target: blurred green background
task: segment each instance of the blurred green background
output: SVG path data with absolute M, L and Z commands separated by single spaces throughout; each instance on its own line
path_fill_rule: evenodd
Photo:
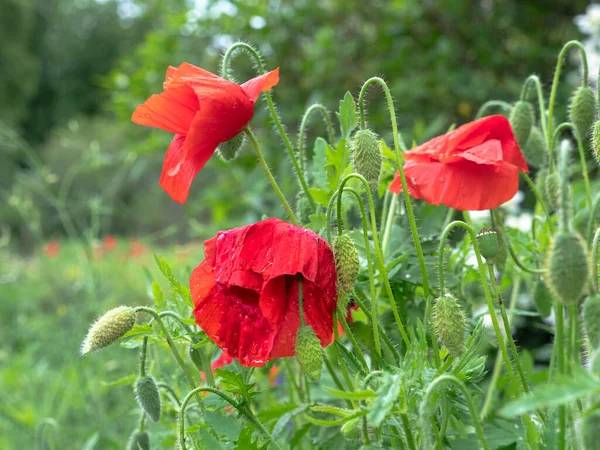
M 46 416 L 58 421 L 65 448 L 120 448 L 136 420 L 133 398 L 125 402 L 123 390 L 110 389 L 100 382 L 130 374 L 136 359 L 121 348 L 87 359 L 78 358 L 78 348 L 91 320 L 112 305 L 147 303 L 144 267 L 151 267 L 151 251 L 162 252 L 184 275 L 202 258 L 201 241 L 217 230 L 249 223 L 266 215 L 282 215 L 282 211 L 252 153 L 247 149 L 232 165 L 213 158 L 195 180 L 187 205 L 175 204 L 157 185 L 164 152 L 172 136 L 165 132 L 136 126 L 129 121 L 132 111 L 152 93 L 160 91 L 166 67 L 186 61 L 217 73 L 223 51 L 239 39 L 255 44 L 265 56 L 267 68 L 281 67 L 281 83 L 272 91 L 287 129 L 295 136 L 304 109 L 318 101 L 334 112 L 347 90 L 356 96 L 364 79 L 378 74 L 387 80 L 395 97 L 400 128 L 406 141 L 422 141 L 445 130 L 450 124 L 471 121 L 480 105 L 488 99 L 516 101 L 524 78 L 535 72 L 548 87 L 561 46 L 568 40 L 582 38 L 572 20 L 586 11 L 587 0 L 404 0 L 388 1 L 328 0 L 267 1 L 187 0 L 0 0 L 0 343 L 0 448 L 32 448 L 36 428 Z M 252 126 L 265 144 L 266 157 L 288 197 L 293 199 L 297 189 L 282 145 L 260 100 Z M 380 98 L 369 104 L 369 123 L 384 137 L 389 137 L 388 118 Z M 558 102 L 562 109 L 578 79 L 576 63 L 570 63 Z M 239 82 L 255 76 L 251 65 L 243 55 L 235 59 L 232 73 Z M 309 130 L 308 145 L 325 130 L 316 120 Z

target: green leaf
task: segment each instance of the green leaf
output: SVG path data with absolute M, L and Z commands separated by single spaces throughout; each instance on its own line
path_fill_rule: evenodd
M 358 116 L 354 99 L 350 92 L 346 92 L 345 96 L 340 102 L 339 110 L 336 114 L 340 123 L 341 134 L 343 139 L 348 139 L 358 124 Z
M 309 224 L 306 224 L 306 228 L 308 228 L 317 233 L 323 228 L 326 226 L 326 218 L 324 214 L 322 213 L 318 213 L 320 214 L 313 214 L 309 215 L 309 220 L 310 220 Z
M 371 406 L 371 410 L 368 417 L 369 423 L 376 427 L 377 427 L 382 423 L 392 408 L 400 392 L 401 384 L 400 375 L 396 375 L 386 376 L 383 382 L 376 393 L 377 397 Z
M 366 415 L 369 412 L 366 410 L 360 410 L 351 415 L 346 416 L 336 420 L 324 420 L 315 418 L 306 414 L 305 413 L 304 417 L 307 421 L 315 425 L 326 427 L 337 426 L 342 425 L 350 420 Z
M 240 374 L 224 369 L 216 369 L 215 374 L 220 380 L 220 384 L 227 392 L 241 395 L 249 402 L 255 396 L 260 392 L 254 390 L 254 384 L 248 384 L 244 383 L 243 378 Z
M 309 191 L 315 201 L 321 205 L 325 207 L 327 207 L 331 196 L 332 195 L 331 191 L 327 190 L 328 189 L 314 188 L 310 188 Z
M 276 439 L 290 420 L 297 415 L 302 413 L 306 411 L 309 407 L 308 405 L 302 405 L 286 413 L 278 420 L 273 429 L 272 434 L 273 439 Z
M 152 280 L 152 294 L 156 307 L 157 311 L 162 311 L 166 309 L 166 303 L 163 291 L 162 290 L 156 281 Z
M 257 439 L 253 441 L 252 439 L 253 429 L 248 424 L 241 432 L 236 442 L 235 450 L 262 450 L 268 448 L 268 442 L 263 446 L 258 445 L 259 440 Z
M 301 428 L 295 433 L 290 441 L 290 448 L 293 449 L 303 440 L 303 438 L 313 425 L 309 423 L 310 424 L 307 424 Z
M 225 415 L 221 412 L 217 412 L 206 410 L 205 413 L 205 422 L 212 428 L 214 432 L 225 437 L 230 441 L 234 442 L 238 437 L 240 433 L 240 423 L 229 415 Z
M 258 414 L 258 417 L 261 422 L 268 422 L 274 419 L 279 418 L 284 414 L 292 410 L 298 406 L 298 405 L 291 403 L 287 404 L 279 405 L 266 409 L 262 409 Z
M 370 399 L 376 397 L 376 393 L 371 390 L 358 391 L 350 392 L 338 390 L 326 387 L 325 390 L 335 397 L 340 399 L 360 401 Z
M 126 376 L 116 380 L 109 382 L 100 381 L 100 384 L 105 387 L 116 387 L 128 385 L 132 385 L 135 382 L 136 378 L 136 374 L 132 374 L 127 376 Z
M 198 429 L 198 433 L 200 436 L 200 441 L 204 444 L 204 448 L 214 450 L 225 450 L 225 446 L 224 448 L 219 441 L 217 441 L 209 431 L 203 428 Z
M 356 412 L 355 410 L 351 410 L 346 408 L 341 408 L 328 405 L 318 405 L 310 407 L 311 411 L 318 412 L 322 412 L 332 414 L 341 417 L 345 417 L 352 414 Z
M 165 277 L 169 282 L 174 293 L 179 297 L 185 301 L 189 306 L 193 306 L 191 295 L 188 285 L 182 285 L 175 277 L 170 267 L 164 258 L 154 254 L 154 258 L 155 262 L 159 269 Z
M 578 369 L 571 375 L 542 386 L 540 386 L 529 395 L 524 395 L 517 399 L 507 404 L 500 412 L 505 417 L 510 418 L 539 409 L 562 405 L 576 400 L 589 397 L 600 394 L 600 382 L 582 369 Z
M 312 162 L 313 168 L 312 172 L 314 183 L 317 187 L 321 188 L 325 188 L 327 179 L 326 164 L 327 166 L 326 155 L 327 143 L 322 137 L 318 137 L 315 141 L 313 157 Z
M 99 434 L 100 433 L 96 432 L 90 436 L 83 445 L 82 450 L 94 450 L 99 439 Z

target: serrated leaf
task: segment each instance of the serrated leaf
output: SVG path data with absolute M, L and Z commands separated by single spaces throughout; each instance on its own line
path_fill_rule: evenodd
M 400 375 L 396 375 L 386 376 L 383 382 L 376 393 L 377 397 L 371 406 L 371 410 L 368 416 L 369 423 L 375 427 L 378 427 L 384 420 L 394 405 L 400 393 L 401 385 Z
M 322 412 L 332 414 L 341 417 L 345 417 L 352 414 L 357 411 L 354 410 L 327 405 L 317 405 L 310 407 L 311 411 L 318 412 Z
M 219 378 L 221 387 L 230 393 L 238 394 L 244 397 L 248 402 L 260 392 L 254 390 L 254 384 L 245 384 L 241 375 L 225 369 L 215 369 L 215 376 Z
M 346 92 L 345 96 L 340 102 L 339 110 L 336 114 L 340 123 L 340 127 L 342 138 L 347 139 L 349 138 L 352 132 L 358 124 L 358 116 L 354 99 L 350 92 Z
M 336 349 L 341 356 L 344 361 L 353 374 L 357 372 L 360 372 L 366 375 L 362 367 L 354 354 L 349 351 L 341 344 L 337 341 L 335 341 Z
M 225 450 L 225 447 L 222 446 L 220 442 L 215 439 L 209 431 L 203 428 L 199 428 L 198 432 L 201 441 L 207 449 L 216 450 Z
M 322 206 L 327 207 L 331 196 L 332 195 L 331 191 L 327 190 L 328 189 L 314 188 L 310 188 L 309 191 L 311 195 L 316 202 Z
M 366 415 L 369 412 L 366 410 L 356 411 L 353 415 L 346 416 L 336 420 L 324 420 L 313 417 L 306 414 L 305 413 L 304 417 L 307 421 L 315 425 L 326 427 L 337 426 L 342 425 L 350 420 Z
M 269 408 L 263 409 L 258 413 L 258 417 L 261 422 L 268 422 L 274 419 L 279 418 L 284 414 L 296 408 L 299 405 L 293 404 L 282 404 L 284 405 L 279 405 Z
M 359 401 L 370 399 L 376 397 L 376 393 L 374 391 L 370 390 L 357 391 L 351 392 L 347 391 L 343 391 L 326 387 L 325 390 L 335 397 L 341 399 Z
M 156 281 L 152 280 L 152 294 L 157 311 L 162 311 L 166 309 L 166 303 L 163 291 Z
M 273 429 L 272 434 L 273 439 L 277 439 L 277 438 L 287 424 L 293 417 L 306 411 L 310 407 L 307 405 L 302 405 L 284 414 L 276 423 Z
M 310 220 L 309 224 L 306 225 L 306 228 L 308 228 L 317 233 L 323 228 L 326 226 L 326 218 L 324 214 L 323 213 L 319 213 L 317 214 L 313 214 L 309 215 L 309 220 Z
M 157 266 L 161 272 L 169 282 L 174 293 L 179 297 L 185 301 L 189 306 L 193 306 L 191 295 L 188 285 L 182 285 L 175 277 L 169 265 L 163 257 L 154 254 L 154 259 Z
M 314 151 L 312 161 L 312 174 L 314 183 L 317 187 L 322 188 L 326 187 L 327 176 L 326 167 L 327 163 L 326 156 L 327 142 L 322 138 L 320 137 L 315 140 Z
M 238 437 L 240 433 L 240 424 L 230 416 L 217 412 L 206 410 L 205 413 L 205 422 L 212 428 L 214 432 L 225 437 L 230 441 L 235 441 Z

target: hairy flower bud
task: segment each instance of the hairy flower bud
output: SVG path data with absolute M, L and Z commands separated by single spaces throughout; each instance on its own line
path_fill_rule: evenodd
M 310 381 L 316 381 L 320 380 L 323 361 L 323 352 L 320 341 L 311 327 L 305 325 L 299 327 L 296 337 L 295 348 L 295 355 L 302 371 Z
M 562 303 L 567 304 L 575 302 L 583 295 L 589 275 L 589 260 L 586 247 L 583 238 L 573 231 L 565 230 L 558 232 L 554 237 L 547 258 L 546 265 L 547 275 L 546 280 L 551 291 Z
M 338 280 L 342 290 L 346 292 L 351 292 L 353 289 L 354 283 L 359 272 L 360 266 L 358 251 L 353 241 L 349 235 L 345 233 L 337 236 L 334 241 L 333 245 L 333 249 L 336 266 L 336 270 L 338 275 Z
M 594 349 L 600 350 L 600 296 L 596 295 L 588 296 L 583 304 L 582 314 L 584 327 L 591 347 Z
M 598 450 L 600 447 L 600 411 L 596 410 L 582 416 L 579 423 L 579 427 L 580 443 L 582 450 Z
M 368 129 L 361 129 L 355 133 L 353 144 L 354 151 L 353 156 L 354 166 L 357 172 L 365 178 L 369 183 L 372 190 L 377 189 L 382 163 L 382 156 L 378 139 L 374 132 Z
M 547 206 L 552 210 L 557 210 L 559 205 L 560 191 L 560 177 L 558 172 L 548 173 L 545 179 L 545 201 L 547 202 Z
M 545 139 L 538 127 L 533 127 L 523 151 L 526 160 L 528 165 L 536 167 L 543 167 L 546 161 L 546 157 L 547 153 Z
M 533 109 L 530 103 L 526 101 L 517 101 L 512 110 L 509 119 L 515 138 L 521 148 L 525 147 L 531 132 L 534 121 L 534 114 Z
M 541 279 L 537 279 L 534 284 L 531 294 L 535 305 L 538 311 L 542 317 L 547 317 L 551 314 L 553 301 L 552 299 L 552 295 L 547 286 L 545 282 Z
M 150 450 L 150 441 L 148 433 L 145 431 L 139 431 L 135 430 L 130 436 L 127 444 L 127 450 Z
M 484 227 L 480 231 L 476 236 L 477 242 L 478 243 L 481 255 L 489 262 L 491 262 L 498 252 L 498 237 L 496 231 L 490 230 Z
M 308 224 L 310 221 L 310 215 L 313 213 L 309 200 L 304 192 L 300 191 L 296 197 L 296 211 L 300 220 L 301 224 Z
M 127 306 L 119 306 L 107 312 L 96 321 L 90 328 L 81 348 L 81 354 L 84 355 L 100 349 L 113 343 L 134 327 L 136 318 L 134 309 Z
M 153 377 L 147 376 L 136 378 L 134 386 L 134 391 L 136 400 L 141 409 L 155 422 L 160 419 L 161 409 L 161 399 L 158 387 Z
M 569 120 L 574 125 L 578 132 L 581 139 L 584 139 L 587 135 L 595 119 L 596 113 L 596 101 L 594 91 L 588 86 L 580 86 L 574 93 L 569 109 Z
M 436 299 L 433 309 L 434 319 L 434 327 L 439 340 L 448 350 L 450 355 L 455 356 L 460 356 L 464 350 L 466 325 L 463 311 L 456 297 L 448 293 Z
M 595 124 L 593 128 L 592 140 L 592 144 L 593 154 L 597 163 L 600 164 L 600 120 L 598 120 Z
M 245 142 L 245 133 L 241 132 L 231 139 L 222 143 L 218 147 L 218 151 L 222 159 L 227 162 L 234 160 L 236 158 L 239 151 L 242 147 Z

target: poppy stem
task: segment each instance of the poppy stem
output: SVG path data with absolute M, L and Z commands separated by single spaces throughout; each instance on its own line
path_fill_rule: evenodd
M 363 84 L 359 97 L 359 107 L 361 128 L 364 128 L 365 122 L 364 100 L 367 89 L 372 84 L 379 84 L 383 89 L 385 94 L 392 127 L 394 147 L 396 155 L 401 182 L 402 184 L 406 210 L 417 255 L 419 262 L 422 278 L 424 292 L 425 298 L 429 297 L 430 293 L 428 274 L 426 268 L 423 252 L 419 238 L 417 226 L 407 185 L 406 178 L 404 171 L 404 159 L 401 153 L 399 141 L 399 136 L 395 111 L 392 97 L 389 88 L 384 80 L 378 77 L 372 77 Z M 368 186 L 367 191 L 370 193 Z
M 586 241 L 591 244 L 592 240 L 594 231 L 594 227 L 596 223 L 596 219 L 599 206 L 600 208 L 600 194 L 598 194 L 595 199 L 590 215 L 588 222 L 586 236 Z
M 530 75 L 525 81 L 523 85 L 521 93 L 520 100 L 525 101 L 527 95 L 527 91 L 531 83 L 535 85 L 537 96 L 539 108 L 540 122 L 542 130 L 542 134 L 545 138 L 547 135 L 547 122 L 544 98 L 540 80 L 538 76 L 534 75 Z
M 271 93 L 267 91 L 264 93 L 266 98 L 271 118 L 277 129 L 283 141 L 296 173 L 298 180 L 310 203 L 312 210 L 316 212 L 317 206 L 310 192 L 302 169 L 299 164 L 290 140 L 286 132 L 273 101 Z M 263 62 L 263 58 L 259 51 L 247 43 L 241 42 L 237 42 L 228 48 L 223 57 L 222 64 L 222 77 L 228 80 L 229 62 L 235 51 L 239 50 L 244 52 L 254 60 L 255 66 L 260 75 L 266 74 Z
M 548 226 L 551 234 L 553 234 L 553 227 L 550 214 L 548 209 L 540 193 L 535 184 L 531 179 L 528 174 L 524 172 L 520 172 L 522 177 L 524 178 L 536 198 L 537 202 L 541 205 L 547 220 L 545 222 Z
M 503 101 L 495 100 L 491 100 L 486 102 L 481 106 L 476 115 L 476 119 L 479 119 L 484 116 L 484 113 L 489 109 L 493 107 L 499 107 L 507 111 L 508 111 L 513 107 L 508 103 Z
M 250 141 L 256 153 L 260 163 L 264 170 L 275 192 L 279 198 L 291 221 L 294 225 L 298 224 L 297 220 L 290 206 L 281 190 L 278 185 L 263 156 L 260 146 L 253 132 L 247 127 L 244 130 Z
M 585 49 L 579 41 L 571 40 L 564 45 L 560 52 L 558 57 L 550 95 L 548 110 L 548 126 L 546 138 L 549 152 L 551 157 L 553 148 L 551 146 L 553 141 L 552 136 L 554 131 L 553 128 L 553 118 L 555 101 L 560 77 L 563 60 L 566 55 L 566 52 L 572 47 L 577 47 L 580 53 L 583 66 L 583 85 L 588 85 L 588 64 Z M 553 172 L 553 161 L 550 157 L 550 171 Z
M 370 243 L 368 235 L 368 229 L 367 216 L 365 212 L 364 203 L 357 191 L 352 188 L 346 187 L 343 191 L 337 190 L 331 197 L 327 210 L 327 224 L 328 242 L 331 242 L 331 215 L 333 208 L 333 202 L 340 196 L 340 192 L 349 192 L 354 195 L 358 203 L 361 215 L 365 253 L 367 261 L 367 267 L 369 275 L 369 283 L 373 314 L 372 319 L 372 331 L 376 353 L 381 357 L 381 345 L 379 337 L 379 333 L 377 315 L 377 300 L 378 296 L 375 289 L 375 279 L 373 267 L 372 256 L 370 250 Z
M 591 257 L 592 261 L 592 279 L 594 290 L 597 293 L 599 289 L 598 272 L 598 260 L 600 237 L 600 227 L 595 233 L 592 243 L 592 253 Z
M 561 375 L 565 373 L 564 342 L 564 309 L 559 300 L 555 300 L 554 304 L 555 320 L 555 334 L 554 347 L 556 348 L 556 352 L 558 371 Z M 559 408 L 559 427 L 558 425 L 557 448 L 560 450 L 565 450 L 566 418 L 566 405 L 562 404 Z
M 147 349 L 148 337 L 144 335 L 142 346 L 140 351 L 140 355 L 139 376 L 141 377 L 145 377 L 146 373 L 146 361 Z
M 328 110 L 321 104 L 316 103 L 307 108 L 303 116 L 298 135 L 298 142 L 297 146 L 299 155 L 299 161 L 303 174 L 305 171 L 305 163 L 304 142 L 305 130 L 308 123 L 308 120 L 312 113 L 318 111 L 321 113 L 328 135 L 329 143 L 333 145 L 335 141 L 334 133 L 330 116 Z

